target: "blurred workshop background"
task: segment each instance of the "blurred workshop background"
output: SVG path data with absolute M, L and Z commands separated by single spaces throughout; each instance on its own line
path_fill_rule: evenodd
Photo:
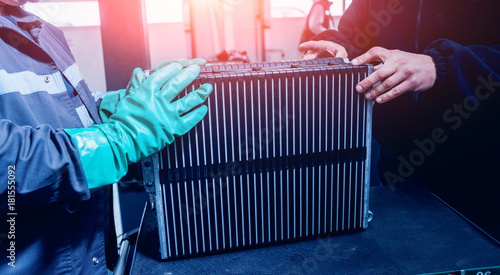
M 137 20 L 137 18 L 119 16 L 125 11 L 138 15 L 144 12 L 145 20 L 144 37 L 151 65 L 154 66 L 168 59 L 202 57 L 208 59 L 213 59 L 223 52 L 245 54 L 249 61 L 254 62 L 295 59 L 301 55 L 297 48 L 306 18 L 314 1 L 310 0 L 156 0 L 107 1 L 87 0 L 67 0 L 63 1 L 43 0 L 37 3 L 27 3 L 25 8 L 61 28 L 64 32 L 77 62 L 91 90 L 107 91 L 104 62 L 102 28 L 101 23 L 103 16 L 113 17 L 117 20 Z M 336 23 L 352 0 L 333 1 L 330 11 Z M 113 10 L 100 15 L 100 7 L 108 6 L 113 3 Z M 140 43 L 141 37 L 136 37 L 137 44 L 130 43 L 130 49 L 136 48 Z M 113 21 L 113 25 L 123 25 L 124 22 Z M 142 2 L 143 10 L 138 10 Z M 123 38 L 128 39 L 124 33 Z

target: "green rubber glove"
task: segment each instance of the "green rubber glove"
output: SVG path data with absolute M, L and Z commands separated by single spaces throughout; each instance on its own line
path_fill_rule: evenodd
M 116 112 L 116 107 L 121 100 L 130 93 L 130 89 L 134 89 L 138 87 L 143 83 L 146 78 L 143 74 L 136 74 L 135 70 L 128 85 L 126 89 L 119 89 L 121 90 L 107 92 L 103 98 L 102 98 L 99 110 L 99 114 L 102 121 L 104 123 L 108 122 L 110 116 Z M 177 63 L 181 65 L 185 68 L 191 65 L 197 65 L 202 66 L 206 64 L 206 60 L 202 58 L 196 58 L 194 59 L 178 59 L 168 60 L 163 62 L 154 68 L 152 70 L 157 70 L 173 63 Z
M 193 65 L 183 69 L 182 65 L 174 63 L 159 69 L 137 87 L 131 87 L 128 95 L 124 96 L 117 104 L 115 113 L 111 115 L 106 123 L 85 128 L 63 130 L 71 136 L 78 148 L 80 157 L 87 180 L 90 189 L 113 183 L 117 181 L 127 173 L 127 166 L 161 150 L 168 144 L 172 143 L 175 137 L 185 134 L 204 118 L 207 112 L 207 107 L 202 104 L 212 91 L 212 85 L 204 84 L 198 89 L 179 99 L 174 101 L 177 95 L 187 87 L 197 76 L 200 70 L 199 66 Z M 133 76 L 140 80 L 144 78 L 144 74 L 141 69 L 136 69 Z

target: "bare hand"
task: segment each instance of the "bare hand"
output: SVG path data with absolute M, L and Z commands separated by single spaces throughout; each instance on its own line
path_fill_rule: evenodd
M 322 41 L 309 41 L 302 43 L 299 47 L 299 51 L 304 51 L 307 53 L 299 59 L 303 59 L 301 60 L 306 60 L 324 57 L 348 57 L 347 53 L 344 47 L 336 43 L 330 41 L 326 41 L 320 40 Z
M 389 50 L 379 47 L 373 47 L 364 54 L 351 61 L 352 65 L 360 65 L 375 61 L 379 61 L 383 63 L 375 67 L 375 71 L 356 86 L 356 90 L 360 93 L 365 92 L 365 96 L 368 100 L 374 98 L 377 103 L 384 103 L 393 99 L 409 91 L 413 91 L 420 92 L 428 90 L 433 87 L 436 79 L 436 70 L 435 65 L 431 57 L 426 55 L 410 53 L 398 50 Z M 381 82 L 376 87 L 372 87 L 379 82 Z

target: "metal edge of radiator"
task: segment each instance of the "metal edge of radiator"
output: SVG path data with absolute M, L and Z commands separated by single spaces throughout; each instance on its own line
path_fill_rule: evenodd
M 365 229 L 368 227 L 369 217 L 369 198 L 371 166 L 371 157 L 372 135 L 372 115 L 373 101 L 369 100 L 371 101 L 367 101 L 367 118 L 366 141 L 366 150 L 365 173 L 365 178 L 364 195 L 363 226 Z M 369 64 L 368 71 L 369 76 L 373 71 L 373 66 Z

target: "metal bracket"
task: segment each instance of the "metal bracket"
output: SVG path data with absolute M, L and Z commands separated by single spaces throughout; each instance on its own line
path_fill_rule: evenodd
M 142 161 L 142 167 L 144 187 L 149 194 L 151 208 L 154 210 L 155 208 L 155 184 L 159 179 L 159 167 L 158 154 L 155 154 L 147 158 Z
M 367 221 L 370 222 L 373 220 L 373 212 L 369 210 L 368 211 Z

